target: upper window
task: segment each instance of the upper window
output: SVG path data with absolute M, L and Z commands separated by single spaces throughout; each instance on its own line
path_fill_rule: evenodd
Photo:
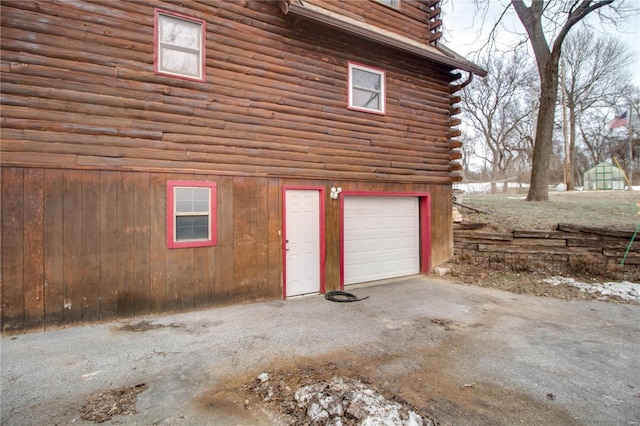
M 167 247 L 172 248 L 212 246 L 217 244 L 216 220 L 216 183 L 201 181 L 167 181 Z
M 155 73 L 201 81 L 205 79 L 204 71 L 205 45 L 204 41 L 205 27 L 205 21 L 187 17 L 177 14 L 155 9 Z
M 355 110 L 383 114 L 385 113 L 385 71 L 349 62 L 348 67 L 349 93 L 349 108 Z
M 399 8 L 400 2 L 400 0 L 376 0 L 379 1 L 379 2 L 394 8 Z

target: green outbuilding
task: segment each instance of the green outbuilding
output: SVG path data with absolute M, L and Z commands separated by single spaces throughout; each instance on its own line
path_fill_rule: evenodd
M 603 162 L 590 169 L 583 173 L 584 190 L 625 190 L 625 173 L 618 167 L 606 162 Z

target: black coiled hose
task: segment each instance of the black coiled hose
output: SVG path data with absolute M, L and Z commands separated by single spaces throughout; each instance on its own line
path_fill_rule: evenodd
M 330 291 L 325 294 L 325 299 L 335 302 L 343 302 L 341 303 L 350 302 L 354 302 L 364 300 L 368 298 L 368 296 L 363 298 L 358 298 L 354 295 L 350 293 L 336 290 L 337 291 Z

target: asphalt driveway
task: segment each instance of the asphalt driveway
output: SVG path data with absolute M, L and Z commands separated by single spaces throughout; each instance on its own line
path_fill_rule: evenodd
M 360 376 L 421 408 L 442 425 L 578 424 L 591 425 L 640 425 L 640 306 L 593 301 L 568 301 L 520 295 L 471 286 L 457 285 L 430 277 L 413 277 L 349 290 L 368 299 L 354 303 L 334 303 L 317 296 L 216 309 L 184 314 L 146 317 L 131 320 L 5 337 L 1 341 L 1 424 L 8 425 L 93 424 L 80 418 L 80 409 L 91 394 L 144 383 L 147 388 L 137 396 L 137 414 L 114 417 L 105 424 L 224 425 L 280 424 L 275 407 L 247 405 L 239 386 L 271 368 L 337 365 L 342 373 Z

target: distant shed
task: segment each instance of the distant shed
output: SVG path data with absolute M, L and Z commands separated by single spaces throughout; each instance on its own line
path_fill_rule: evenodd
M 603 162 L 586 171 L 583 176 L 585 190 L 621 190 L 625 189 L 625 176 L 623 171 L 619 168 L 609 163 Z

